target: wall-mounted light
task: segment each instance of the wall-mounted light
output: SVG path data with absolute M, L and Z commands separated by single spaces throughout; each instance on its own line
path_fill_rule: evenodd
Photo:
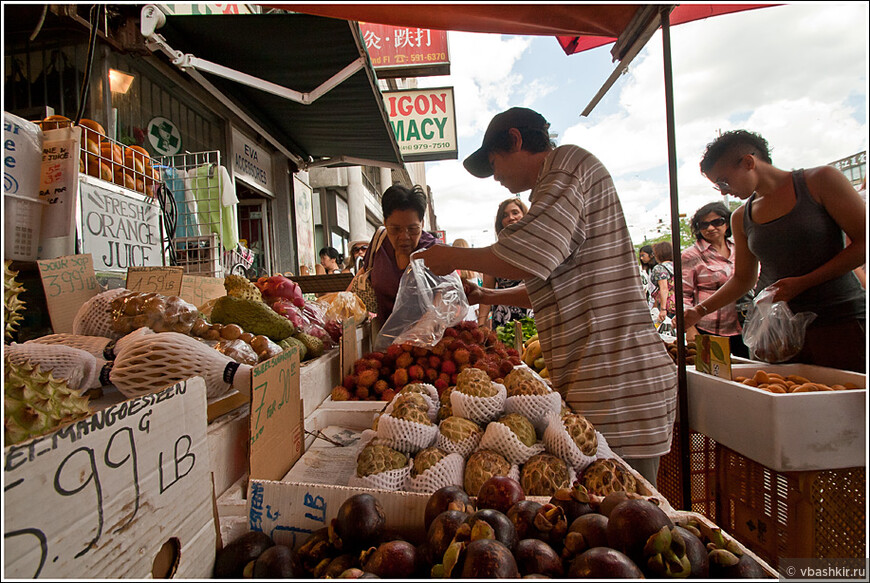
M 109 80 L 110 88 L 113 93 L 117 93 L 126 94 L 130 88 L 134 79 L 134 76 L 118 70 L 113 69 L 109 69 Z

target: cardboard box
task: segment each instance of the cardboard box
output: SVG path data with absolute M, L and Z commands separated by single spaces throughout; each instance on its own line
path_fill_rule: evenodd
M 216 539 L 206 428 L 206 393 L 204 380 L 196 376 L 159 392 L 117 403 L 46 435 L 4 449 L 4 576 L 9 578 L 88 579 L 127 577 L 139 579 L 176 577 L 194 579 L 211 577 Z
M 866 375 L 811 365 L 795 364 L 738 364 L 732 367 L 732 376 L 752 377 L 758 369 L 787 376 L 794 374 L 829 385 L 850 382 L 864 388 L 860 390 L 832 391 L 790 394 L 776 394 L 735 382 L 699 373 L 692 367 L 687 367 L 689 419 L 692 430 L 705 434 L 717 442 L 775 471 L 804 471 L 865 466 L 866 412 Z

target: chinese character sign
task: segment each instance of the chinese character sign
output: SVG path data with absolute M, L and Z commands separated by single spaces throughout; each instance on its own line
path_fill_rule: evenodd
M 365 23 L 360 23 L 361 32 L 373 66 L 379 77 L 443 75 L 449 74 L 449 63 L 446 31 Z

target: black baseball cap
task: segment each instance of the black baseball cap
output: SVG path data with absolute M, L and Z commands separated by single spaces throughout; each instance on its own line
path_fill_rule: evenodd
M 489 153 L 497 136 L 511 128 L 524 129 L 537 129 L 545 131 L 549 130 L 549 124 L 543 116 L 533 110 L 522 107 L 513 107 L 493 117 L 484 135 L 482 146 L 463 161 L 463 166 L 473 175 L 479 178 L 487 178 L 494 174 L 488 158 Z

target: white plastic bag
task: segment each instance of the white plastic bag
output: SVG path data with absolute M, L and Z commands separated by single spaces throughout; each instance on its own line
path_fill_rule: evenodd
M 443 336 L 445 330 L 461 322 L 470 308 L 459 275 L 455 272 L 445 276 L 437 276 L 426 268 L 422 259 L 415 259 L 412 254 L 411 262 L 401 278 L 393 311 L 382 327 L 374 345 L 375 351 L 384 351 L 391 343 L 402 344 L 406 343 L 426 348 L 434 346 Z
M 793 314 L 787 303 L 782 301 L 772 302 L 773 294 L 766 287 L 755 298 L 753 307 L 746 319 L 743 331 L 743 341 L 749 349 L 751 358 L 770 363 L 777 363 L 787 361 L 799 353 L 803 346 L 806 328 L 818 315 L 809 311 Z

